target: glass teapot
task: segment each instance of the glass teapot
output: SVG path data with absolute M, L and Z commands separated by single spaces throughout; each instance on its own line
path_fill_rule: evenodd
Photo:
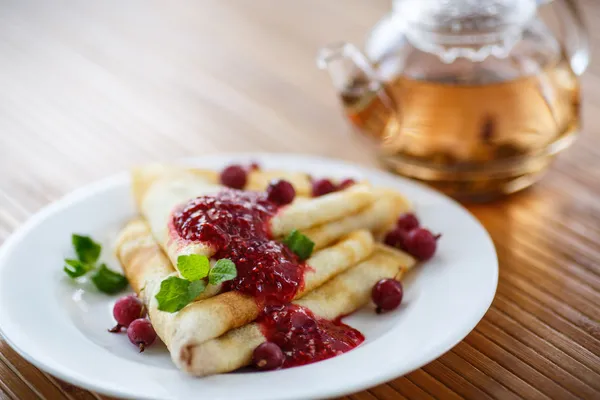
M 555 154 L 566 148 L 574 141 L 580 124 L 579 75 L 583 73 L 589 62 L 589 47 L 580 11 L 575 0 L 394 0 L 392 12 L 375 27 L 366 44 L 366 56 L 350 43 L 337 43 L 321 49 L 317 60 L 320 67 L 328 70 L 347 117 L 362 132 L 376 139 L 380 157 L 388 168 L 403 175 L 420 180 L 461 199 L 484 200 L 523 189 L 536 181 L 548 167 Z M 553 33 L 542 14 L 549 7 L 556 8 L 562 39 Z

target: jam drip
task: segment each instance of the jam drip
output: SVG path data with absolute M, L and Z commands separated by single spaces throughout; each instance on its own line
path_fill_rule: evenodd
M 327 359 L 351 350 L 361 344 L 364 340 L 364 336 L 357 330 L 338 321 L 331 321 L 315 317 L 309 309 L 293 304 L 289 305 L 268 307 L 258 320 L 264 335 L 268 341 L 273 342 L 281 348 L 285 355 L 284 368 L 303 365 Z
M 306 267 L 286 246 L 271 239 L 269 225 L 270 220 L 278 210 L 278 205 L 268 200 L 266 194 L 226 189 L 214 195 L 197 197 L 173 213 L 173 227 L 182 239 L 207 243 L 217 249 L 213 259 L 228 258 L 236 264 L 237 277 L 233 280 L 224 283 L 224 290 L 236 290 L 254 297 L 259 305 L 282 304 L 289 303 L 303 286 L 303 278 Z

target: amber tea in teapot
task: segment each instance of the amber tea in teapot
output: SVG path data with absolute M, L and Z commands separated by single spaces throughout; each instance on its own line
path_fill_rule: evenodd
M 368 60 L 351 45 L 344 43 L 327 47 L 321 54 L 321 62 L 328 67 L 338 91 L 345 114 L 360 131 L 378 140 L 380 157 L 389 168 L 401 174 L 424 181 L 441 190 L 460 198 L 479 200 L 517 191 L 532 184 L 548 166 L 555 154 L 571 144 L 579 128 L 579 83 L 577 66 L 535 13 L 536 5 L 533 0 L 529 10 L 522 8 L 525 0 L 460 0 L 419 2 L 422 9 L 420 15 L 414 8 L 393 17 L 371 37 L 384 37 L 372 46 Z M 446 13 L 460 19 L 460 6 L 467 10 L 460 23 L 452 28 L 453 19 L 443 17 Z M 492 16 L 487 8 L 477 8 L 484 3 L 494 3 L 498 7 Z M 448 40 L 449 33 L 441 21 L 446 21 L 458 37 Z M 418 17 L 418 29 L 405 22 Z M 399 0 L 400 6 L 415 3 L 411 0 Z M 396 23 L 403 27 L 400 34 L 393 29 Z M 463 42 L 467 34 L 472 38 L 466 46 Z M 506 13 L 510 21 L 497 16 Z M 478 25 L 472 21 L 489 21 Z
M 550 160 L 551 155 L 568 146 L 578 130 L 579 120 L 579 81 L 563 58 L 555 65 L 549 66 L 538 76 L 521 78 L 513 81 L 484 85 L 464 85 L 448 82 L 429 82 L 399 77 L 384 84 L 383 89 L 402 106 L 393 112 L 377 92 L 364 87 L 364 83 L 350 82 L 347 89 L 340 93 L 345 112 L 352 122 L 363 131 L 382 140 L 382 155 L 393 166 L 397 157 L 413 160 L 408 175 L 425 180 L 435 179 L 438 187 L 451 193 L 455 190 L 452 186 L 454 171 L 452 167 L 485 165 L 516 157 L 536 157 L 537 153 L 548 150 L 542 159 L 525 163 L 518 176 L 525 176 L 542 171 Z M 515 176 L 493 178 L 487 175 L 471 184 L 482 188 L 504 184 L 504 180 L 514 182 Z M 419 170 L 419 164 L 442 166 L 443 171 L 431 171 L 431 167 Z M 396 166 L 401 172 L 404 167 L 401 162 Z M 527 182 L 516 182 L 521 185 Z

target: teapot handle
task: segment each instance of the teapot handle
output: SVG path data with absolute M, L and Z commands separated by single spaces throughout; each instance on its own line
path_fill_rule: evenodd
M 356 78 L 358 73 L 364 75 L 364 80 L 370 82 L 372 86 L 381 83 L 375 70 L 367 58 L 355 45 L 345 42 L 337 42 L 324 47 L 320 49 L 317 58 L 317 64 L 320 69 L 327 69 L 329 72 L 336 90 L 343 90 L 348 85 L 350 78 Z
M 589 65 L 590 59 L 590 49 L 589 36 L 580 6 L 576 0 L 563 0 L 559 2 L 574 19 L 574 24 L 568 24 L 564 22 L 559 14 L 559 19 L 566 34 L 567 40 L 566 46 L 568 50 L 572 50 L 570 56 L 570 61 L 571 67 L 574 73 L 579 76 L 583 74 Z M 537 0 L 538 6 L 553 2 L 553 0 Z
M 338 42 L 320 49 L 317 59 L 317 63 L 320 69 L 326 69 L 329 73 L 333 84 L 345 107 L 347 116 L 361 129 L 364 124 L 361 115 L 366 106 L 365 99 L 370 102 L 376 96 L 389 113 L 394 114 L 398 112 L 397 104 L 386 90 L 384 81 L 379 76 L 377 71 L 366 56 L 355 45 L 345 42 Z M 378 135 L 372 133 L 373 137 Z

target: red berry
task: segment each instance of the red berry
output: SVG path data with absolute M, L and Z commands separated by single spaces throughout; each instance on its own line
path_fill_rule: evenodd
M 377 307 L 376 311 L 379 313 L 397 308 L 401 303 L 403 296 L 403 288 L 401 282 L 394 279 L 382 279 L 374 286 L 371 293 L 373 302 L 375 303 Z
M 259 170 L 260 168 L 260 166 L 258 162 L 252 162 L 249 166 L 249 170 L 252 171 Z
M 122 327 L 128 327 L 133 321 L 146 315 L 146 310 L 142 302 L 134 295 L 130 295 L 121 298 L 116 302 L 113 308 L 113 315 L 118 324 L 108 331 L 115 333 L 120 331 Z
M 296 193 L 294 188 L 292 184 L 287 181 L 283 180 L 275 180 L 270 183 L 267 189 L 268 200 L 272 201 L 281 205 L 289 204 L 294 200 Z
M 280 368 L 283 364 L 285 360 L 285 357 L 280 347 L 276 344 L 272 342 L 264 342 L 256 348 L 253 353 L 253 362 L 256 367 L 261 370 L 272 370 Z
M 389 246 L 404 250 L 405 246 L 404 243 L 407 232 L 399 228 L 395 228 L 395 229 L 387 233 L 383 242 Z
M 130 324 L 127 330 L 127 334 L 130 341 L 135 345 L 139 347 L 139 351 L 143 352 L 145 348 L 151 345 L 156 339 L 156 333 L 152 326 L 151 322 L 147 319 L 141 318 L 137 319 Z
M 312 186 L 312 195 L 315 197 L 321 196 L 336 191 L 336 186 L 328 179 L 321 179 L 313 181 Z
M 407 252 L 422 261 L 430 259 L 435 253 L 439 236 L 434 236 L 429 230 L 422 228 L 416 228 L 409 232 L 406 236 L 404 243 Z
M 419 227 L 420 225 L 419 221 L 416 216 L 412 213 L 405 213 L 398 218 L 397 223 L 397 228 L 401 229 L 407 232 Z
M 222 171 L 220 176 L 220 180 L 222 184 L 231 188 L 238 189 L 242 189 L 245 187 L 247 180 L 247 172 L 242 166 L 238 165 L 232 165 L 227 167 Z
M 337 190 L 343 190 L 355 184 L 356 182 L 355 180 L 351 178 L 346 178 L 348 179 L 345 179 L 339 183 Z
M 299 311 L 294 313 L 290 316 L 290 322 L 292 327 L 296 330 L 300 330 L 305 332 L 314 330 L 317 328 L 317 324 L 315 320 L 304 312 Z

